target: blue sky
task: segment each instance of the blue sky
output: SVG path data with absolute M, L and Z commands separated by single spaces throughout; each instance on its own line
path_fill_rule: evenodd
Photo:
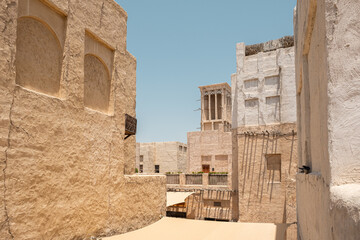
M 224 82 L 230 83 L 230 77 L 236 70 L 235 46 L 237 42 L 244 42 L 249 45 L 279 38 L 286 35 L 293 35 L 293 11 L 297 0 L 221 0 L 116 0 L 128 14 L 127 50 L 137 58 L 137 117 L 138 121 L 137 142 L 149 142 L 174 141 L 187 142 L 187 131 L 199 131 L 200 123 L 200 111 L 193 111 L 200 108 L 200 94 L 198 86 Z

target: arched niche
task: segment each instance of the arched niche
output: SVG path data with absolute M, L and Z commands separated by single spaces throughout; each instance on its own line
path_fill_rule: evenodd
M 18 19 L 17 32 L 17 39 L 16 44 L 17 48 L 16 53 L 16 83 L 24 87 L 40 92 L 55 96 L 59 95 L 62 59 L 62 48 L 59 40 L 53 30 L 44 22 L 39 19 L 32 17 L 22 17 Z
M 98 57 L 92 54 L 86 54 L 84 61 L 84 105 L 89 108 L 99 111 L 107 113 L 109 109 L 110 91 L 111 86 L 110 75 L 109 71 L 104 62 Z

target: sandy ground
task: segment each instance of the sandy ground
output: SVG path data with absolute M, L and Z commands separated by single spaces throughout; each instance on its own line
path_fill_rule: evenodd
M 238 223 L 224 222 L 206 221 L 177 218 L 168 218 L 166 217 L 151 225 L 141 229 L 121 235 L 105 238 L 102 239 L 107 240 L 140 240 L 138 239 L 174 240 L 183 239 L 190 240 L 194 239 L 199 240 L 203 239 L 210 240 L 236 239 L 247 240 L 285 240 L 285 233 L 287 225 L 285 224 L 259 223 Z

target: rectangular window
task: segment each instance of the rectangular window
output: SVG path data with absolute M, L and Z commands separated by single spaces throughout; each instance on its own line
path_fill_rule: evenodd
M 187 152 L 187 147 L 184 147 L 184 152 Z
M 254 92 L 258 91 L 258 86 L 259 80 L 257 79 L 252 79 L 248 80 L 245 80 L 244 83 L 244 88 L 246 92 Z
M 265 155 L 267 170 L 269 171 L 269 175 L 270 183 L 282 182 L 281 181 L 281 154 L 267 154 Z
M 273 76 L 271 77 L 266 77 L 265 80 L 265 91 L 272 91 L 277 93 L 278 95 L 280 91 L 280 80 L 279 76 Z
M 221 207 L 221 202 L 214 202 L 214 207 Z
M 179 151 L 182 151 L 182 146 L 179 146 Z
M 141 165 L 143 164 L 139 165 L 139 172 L 142 173 L 143 173 L 143 165 Z
M 216 161 L 227 161 L 228 159 L 228 155 L 216 155 L 215 158 Z
M 213 95 L 210 95 L 210 106 L 211 116 L 211 120 L 215 120 L 216 119 L 215 114 L 215 94 L 211 94 Z
M 204 98 L 204 108 L 203 110 L 205 114 L 205 120 L 209 120 L 209 95 L 205 95 Z
M 210 162 L 211 160 L 211 156 L 201 156 L 201 161 L 204 162 Z
M 276 123 L 280 122 L 281 115 L 280 114 L 280 96 L 273 96 L 269 97 L 266 97 L 266 108 L 265 119 L 266 123 Z
M 143 155 L 140 155 L 140 162 L 143 162 Z
M 159 165 L 155 165 L 155 173 L 159 173 L 160 171 L 160 166 Z
M 259 123 L 259 99 L 255 98 L 256 99 L 249 99 L 245 100 L 245 124 L 248 125 L 258 125 Z

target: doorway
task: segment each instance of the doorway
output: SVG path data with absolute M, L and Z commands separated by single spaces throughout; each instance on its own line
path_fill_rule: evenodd
M 210 165 L 202 165 L 202 172 L 205 173 L 209 173 L 210 171 Z

